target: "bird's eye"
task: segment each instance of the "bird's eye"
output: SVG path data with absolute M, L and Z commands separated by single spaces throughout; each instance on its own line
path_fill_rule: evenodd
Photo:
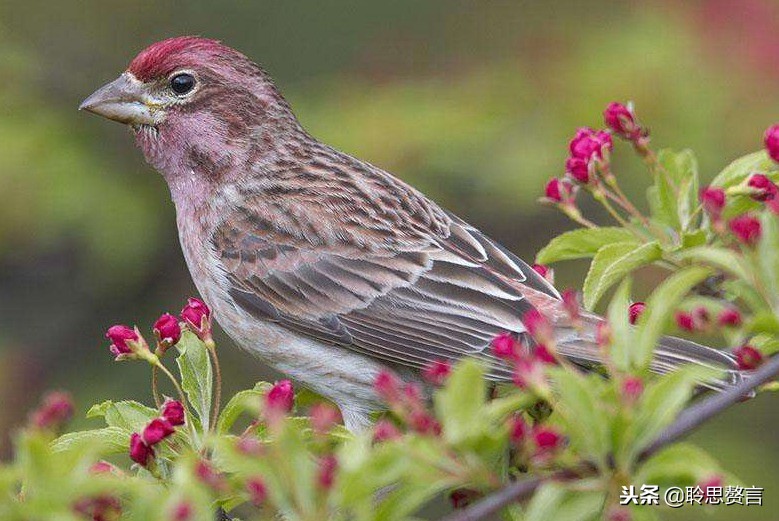
M 193 75 L 186 73 L 181 73 L 172 77 L 170 81 L 170 86 L 173 92 L 178 95 L 183 95 L 188 93 L 194 88 L 196 81 Z

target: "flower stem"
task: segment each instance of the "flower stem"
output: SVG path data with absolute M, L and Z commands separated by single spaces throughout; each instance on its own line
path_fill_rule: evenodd
M 615 220 L 622 226 L 628 228 L 628 223 L 614 208 L 611 204 L 606 196 L 604 191 L 600 188 L 596 188 L 591 190 L 594 199 L 603 205 L 604 207 Z
M 152 391 L 155 404 L 158 409 L 161 407 L 162 403 L 161 398 L 159 393 L 158 382 L 158 369 L 157 365 L 152 365 Z
M 214 366 L 215 376 L 215 391 L 213 413 L 211 421 L 211 428 L 214 429 L 218 420 L 220 411 L 222 387 L 222 377 L 221 368 L 214 341 L 212 339 L 208 339 L 205 343 L 206 346 Z

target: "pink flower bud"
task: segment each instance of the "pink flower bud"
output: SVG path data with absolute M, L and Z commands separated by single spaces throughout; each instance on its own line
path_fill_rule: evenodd
M 627 403 L 632 404 L 636 402 L 640 398 L 643 393 L 644 389 L 643 381 L 638 377 L 632 376 L 627 376 L 622 382 L 621 389 L 622 395 Z
M 267 488 L 261 477 L 251 477 L 246 482 L 246 489 L 249 495 L 249 498 L 253 505 L 259 507 L 267 500 Z
M 533 352 L 533 356 L 540 362 L 544 364 L 557 364 L 558 361 L 552 351 L 544 344 L 537 344 L 534 348 Z
M 574 321 L 578 320 L 580 316 L 580 309 L 577 292 L 572 289 L 567 289 L 562 292 L 562 297 L 563 307 L 571 320 Z
M 638 138 L 641 134 L 641 127 L 636 123 L 634 113 L 626 106 L 620 103 L 614 102 L 609 104 L 604 112 L 604 120 L 606 125 L 617 135 L 628 140 L 633 140 Z
M 576 181 L 581 184 L 585 185 L 589 183 L 591 178 L 590 173 L 590 160 L 576 157 L 570 157 L 566 160 L 565 167 L 566 172 Z
M 449 362 L 445 360 L 436 360 L 425 367 L 423 371 L 423 376 L 428 383 L 437 386 L 442 386 L 451 373 L 451 366 Z
M 726 308 L 721 311 L 718 317 L 718 324 L 722 327 L 737 327 L 741 326 L 742 322 L 742 317 L 740 313 L 737 309 L 733 308 Z
M 151 447 L 151 446 L 155 445 L 171 435 L 176 431 L 167 420 L 163 418 L 155 418 L 147 424 L 142 433 L 142 438 L 145 444 Z
M 110 463 L 104 460 L 99 461 L 90 466 L 89 471 L 92 474 L 107 474 L 116 473 L 120 470 Z
M 519 446 L 523 444 L 531 430 L 530 427 L 521 416 L 516 416 L 511 419 L 509 430 L 509 437 L 512 444 Z
M 391 403 L 397 401 L 401 394 L 402 382 L 392 373 L 388 371 L 381 371 L 377 376 L 374 384 L 374 388 L 379 396 L 386 402 Z
M 536 447 L 539 452 L 547 452 L 555 450 L 561 447 L 564 441 L 563 436 L 558 431 L 551 427 L 547 426 L 535 426 L 532 431 L 532 438 Z
M 171 519 L 174 521 L 193 521 L 194 510 L 191 504 L 185 501 L 181 501 L 174 506 L 171 511 Z
M 338 409 L 326 403 L 319 402 L 313 405 L 310 412 L 310 419 L 313 430 L 319 435 L 324 435 L 328 433 L 341 417 Z
M 517 358 L 520 353 L 519 343 L 516 339 L 514 334 L 508 332 L 504 332 L 494 338 L 491 343 L 494 355 L 499 358 L 506 360 L 511 360 Z
M 181 311 L 181 318 L 196 335 L 203 340 L 211 336 L 211 312 L 208 306 L 202 300 L 192 297 L 188 299 L 187 304 Z
M 695 322 L 692 314 L 686 312 L 678 311 L 675 314 L 675 320 L 678 327 L 682 330 L 690 332 L 694 332 L 696 328 Z
M 751 175 L 748 180 L 747 185 L 755 191 L 751 196 L 755 201 L 765 201 L 774 199 L 778 190 L 776 185 L 765 175 L 757 173 Z
M 438 436 L 441 432 L 441 424 L 425 410 L 420 408 L 417 408 L 409 414 L 409 427 L 417 433 L 425 435 Z
M 764 141 L 765 147 L 770 157 L 775 161 L 779 162 L 779 124 L 775 124 L 767 129 L 764 136 Z
M 41 406 L 32 413 L 30 419 L 30 424 L 35 428 L 43 430 L 55 430 L 59 428 L 69 421 L 73 415 L 74 409 L 72 398 L 68 393 L 59 391 L 49 393 L 43 397 Z
M 554 334 L 550 323 L 537 309 L 533 308 L 525 313 L 522 319 L 522 321 L 528 332 L 538 343 L 554 343 Z
M 401 433 L 395 425 L 390 420 L 382 419 L 376 423 L 374 428 L 373 441 L 377 443 L 394 440 L 400 438 Z
M 545 189 L 545 198 L 548 202 L 560 204 L 572 204 L 576 195 L 576 190 L 569 180 L 562 178 L 552 178 L 547 182 Z
M 611 137 L 607 132 L 601 131 L 596 131 L 588 127 L 583 127 L 578 129 L 576 134 L 569 144 L 569 149 L 572 157 L 583 159 L 588 161 L 593 158 L 603 158 L 605 151 L 612 149 L 612 141 Z
M 179 401 L 171 399 L 167 399 L 161 409 L 161 416 L 172 426 L 177 426 L 184 425 L 185 421 L 185 410 L 183 404 Z
M 146 467 L 149 461 L 149 459 L 154 457 L 154 450 L 144 442 L 140 434 L 136 433 L 132 433 L 130 441 L 130 447 L 129 454 L 131 459 L 135 462 L 144 467 Z
M 202 460 L 197 461 L 194 467 L 194 473 L 196 478 L 205 485 L 217 491 L 221 491 L 226 488 L 227 484 L 223 475 L 214 468 L 210 462 L 200 459 Z
M 729 221 L 728 225 L 730 230 L 739 242 L 750 247 L 754 246 L 759 242 L 761 235 L 761 223 L 756 217 L 746 214 L 744 214 Z
M 106 333 L 106 337 L 111 341 L 110 352 L 114 354 L 117 360 L 124 356 L 131 355 L 135 352 L 136 345 L 141 343 L 141 339 L 136 330 L 124 325 L 114 325 L 109 328 Z
M 631 325 L 635 325 L 646 308 L 646 304 L 643 302 L 635 302 L 630 305 L 628 310 L 629 318 L 629 322 Z
M 745 345 L 738 348 L 734 349 L 734 353 L 738 367 L 743 370 L 754 370 L 762 364 L 764 359 L 762 353 L 757 349 L 749 345 Z
M 712 475 L 702 480 L 696 485 L 703 493 L 703 504 L 714 503 L 722 499 L 722 490 L 724 483 L 722 476 L 718 475 Z
M 545 265 L 539 264 L 533 264 L 531 268 L 543 278 L 552 284 L 554 281 L 554 274 L 552 269 Z
M 455 490 L 450 493 L 450 501 L 453 509 L 465 509 L 477 500 L 482 497 L 481 493 L 475 490 L 466 488 L 461 488 Z
M 159 317 L 153 326 L 153 331 L 159 340 L 159 341 L 169 345 L 175 345 L 179 340 L 181 336 L 181 329 L 177 318 L 167 313 L 165 313 Z
M 292 384 L 289 380 L 283 380 L 274 384 L 265 397 L 265 410 L 267 415 L 272 418 L 279 418 L 287 414 L 292 410 L 294 402 L 294 392 Z
M 333 487 L 338 467 L 338 462 L 334 455 L 327 455 L 319 459 L 317 483 L 320 488 L 324 490 L 328 490 Z
M 707 187 L 701 191 L 700 196 L 701 203 L 712 222 L 720 221 L 726 201 L 726 195 L 724 189 L 716 187 Z

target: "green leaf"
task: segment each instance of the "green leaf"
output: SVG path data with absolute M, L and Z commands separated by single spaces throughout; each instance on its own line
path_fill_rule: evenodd
M 711 183 L 711 186 L 727 187 L 741 183 L 746 177 L 755 171 L 765 171 L 773 168 L 773 162 L 764 150 L 759 151 L 743 156 L 735 160 L 723 169 L 715 178 Z
M 665 448 L 650 458 L 640 466 L 634 478 L 635 483 L 648 483 L 662 485 L 691 486 L 713 475 L 721 474 L 722 470 L 714 458 L 701 449 L 689 443 L 678 443 Z
M 571 491 L 556 483 L 548 483 L 538 489 L 528 505 L 526 514 L 525 521 L 587 521 L 599 518 L 602 512 L 605 498 L 603 493 L 595 491 Z
M 176 360 L 181 376 L 181 386 L 186 394 L 191 405 L 198 417 L 204 432 L 208 431 L 210 422 L 210 416 L 212 397 L 212 389 L 213 379 L 212 368 L 207 350 L 204 343 L 191 332 L 185 331 L 176 347 L 180 353 Z
M 636 336 L 636 341 L 632 350 L 632 358 L 634 367 L 641 369 L 648 367 L 653 355 L 654 349 L 663 333 L 668 321 L 678 305 L 690 289 L 702 281 L 711 274 L 711 269 L 703 267 L 689 267 L 677 272 L 665 280 L 652 294 L 646 302 L 647 306 L 641 317 Z
M 766 286 L 767 293 L 773 296 L 773 300 L 772 305 L 776 308 L 779 303 L 779 216 L 767 211 L 760 216 L 762 234 L 757 248 L 759 266 L 762 274 L 762 280 Z
M 258 382 L 253 389 L 240 391 L 233 396 L 223 408 L 220 414 L 217 424 L 217 432 L 223 433 L 228 432 L 239 416 L 245 412 L 249 412 L 256 416 L 258 415 L 263 397 L 272 386 L 266 382 Z
M 106 427 L 106 428 L 83 431 L 79 431 L 67 433 L 59 437 L 52 442 L 51 447 L 53 452 L 60 452 L 73 449 L 77 447 L 88 447 L 93 448 L 97 446 L 101 448 L 101 452 L 105 454 L 110 453 L 119 453 L 126 452 L 129 447 L 129 435 L 126 430 L 116 427 Z
M 560 261 L 594 256 L 601 247 L 614 243 L 635 241 L 635 236 L 628 229 L 616 227 L 600 227 L 596 228 L 584 228 L 566 232 L 554 238 L 537 254 L 536 263 L 545 264 Z
M 442 420 L 443 434 L 448 442 L 456 445 L 477 436 L 483 432 L 486 427 L 484 406 L 486 399 L 486 385 L 483 375 L 483 370 L 475 360 L 466 359 L 456 365 L 452 373 L 448 378 L 443 388 L 436 392 L 434 399 L 435 409 L 438 417 Z
M 554 368 L 550 373 L 558 399 L 555 405 L 555 413 L 559 414 L 559 418 L 566 426 L 565 432 L 569 433 L 572 443 L 580 449 L 601 466 L 607 465 L 606 457 L 610 449 L 610 430 L 609 411 L 604 407 L 600 393 L 603 389 L 603 378 L 598 375 L 585 376 L 576 371 L 563 368 Z
M 632 282 L 630 278 L 625 278 L 616 292 L 609 305 L 607 314 L 608 320 L 612 333 L 612 343 L 609 354 L 615 366 L 620 370 L 627 371 L 630 367 L 631 352 L 634 344 L 634 329 L 629 322 L 629 308 Z
M 698 264 L 702 263 L 716 268 L 731 274 L 746 281 L 750 281 L 751 277 L 748 272 L 749 268 L 745 264 L 742 257 L 733 251 L 722 247 L 704 246 L 681 251 L 675 254 L 675 258 L 681 262 L 689 262 L 694 264 Z
M 588 310 L 592 310 L 599 300 L 612 285 L 618 282 L 627 274 L 640 267 L 651 263 L 661 258 L 662 251 L 657 242 L 651 242 L 643 245 L 633 242 L 621 242 L 602 247 L 595 256 L 591 265 L 583 286 L 584 304 Z
M 153 409 L 135 401 L 127 401 L 113 402 L 109 400 L 93 406 L 87 413 L 87 418 L 99 417 L 103 417 L 107 425 L 111 427 L 116 427 L 127 432 L 140 432 L 148 422 L 159 415 L 159 411 Z
M 678 230 L 683 230 L 689 227 L 692 215 L 698 204 L 698 170 L 697 161 L 691 149 L 678 152 L 666 149 L 660 151 L 658 155 L 658 161 L 664 172 L 657 175 L 655 181 L 655 185 L 648 190 L 647 195 L 654 220 Z

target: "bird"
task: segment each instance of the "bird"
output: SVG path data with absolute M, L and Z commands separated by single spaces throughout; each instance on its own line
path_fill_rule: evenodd
M 340 408 L 346 428 L 357 432 L 371 425 L 373 415 L 385 408 L 373 382 L 385 370 L 419 382 L 422 369 L 439 360 L 453 362 L 468 357 L 480 360 L 490 381 L 511 381 L 513 369 L 491 352 L 490 341 L 506 331 L 530 343 L 525 317 L 534 309 L 552 322 L 559 354 L 585 367 L 602 361 L 594 333 L 601 317 L 583 313 L 585 328 L 574 327 L 556 288 L 508 249 L 392 174 L 320 142 L 304 129 L 266 71 L 246 56 L 214 39 L 183 35 L 154 43 L 139 53 L 120 76 L 86 98 L 79 108 L 129 126 L 147 162 L 165 178 L 173 201 L 181 247 L 194 284 L 223 330 L 239 345 L 275 369 L 334 402 Z M 727 369 L 726 386 L 738 380 L 739 372 L 731 355 L 681 339 L 663 338 L 651 366 L 656 372 L 667 372 L 686 362 L 713 365 Z

